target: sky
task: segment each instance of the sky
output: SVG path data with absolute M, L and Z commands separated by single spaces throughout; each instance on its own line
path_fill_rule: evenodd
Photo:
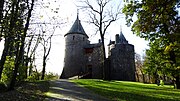
M 69 31 L 77 16 L 77 9 L 79 9 L 79 18 L 84 29 L 86 33 L 90 38 L 88 39 L 93 43 L 97 43 L 99 38 L 99 34 L 95 35 L 94 36 L 95 28 L 95 27 L 87 23 L 87 14 L 82 10 L 78 8 L 79 4 L 76 0 L 54 0 L 57 2 L 49 2 L 52 0 L 43 0 L 44 4 L 43 10 L 42 7 L 36 6 L 38 10 L 34 10 L 35 17 L 36 21 L 41 22 L 51 22 L 58 26 L 59 27 L 56 27 L 52 42 L 52 46 L 50 55 L 49 56 L 47 63 L 46 71 L 49 72 L 56 73 L 60 75 L 63 69 L 64 57 L 65 44 L 64 39 L 64 34 L 65 34 Z M 136 54 L 137 53 L 143 55 L 148 46 L 147 47 L 148 42 L 138 37 L 131 32 L 131 28 L 126 26 L 125 18 L 121 17 L 117 22 L 112 23 L 112 25 L 108 28 L 107 32 L 108 32 L 106 36 L 105 37 L 105 41 L 106 49 L 110 39 L 111 40 L 114 41 L 116 33 L 117 34 L 119 34 L 121 29 L 125 37 L 128 41 L 129 43 L 134 45 Z M 37 59 L 35 63 L 36 64 L 39 71 L 41 71 L 42 67 L 42 48 L 37 49 Z M 1 40 L 0 45 L 0 54 L 1 54 L 3 47 L 3 43 Z M 48 20 L 49 18 L 53 18 L 57 19 L 53 22 Z M 118 0 L 114 0 L 113 4 L 117 4 Z M 59 24 L 62 23 L 63 18 L 66 23 L 64 24 Z

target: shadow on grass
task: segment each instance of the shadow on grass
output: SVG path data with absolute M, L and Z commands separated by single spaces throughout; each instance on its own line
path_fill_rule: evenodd
M 76 80 L 75 82 L 81 85 L 82 85 L 87 88 L 90 89 L 95 92 L 104 96 L 108 96 L 108 98 L 109 98 L 116 101 L 119 100 L 119 101 L 123 100 L 128 101 L 180 101 L 180 94 L 179 90 L 174 90 L 170 88 L 163 87 L 159 87 L 155 85 L 149 85 L 133 82 L 120 81 L 116 82 L 114 81 L 108 82 L 110 81 L 94 80 L 88 80 L 90 81 L 82 80 Z
M 97 93 L 102 94 L 104 96 L 110 96 L 108 97 L 112 100 L 119 101 L 125 100 L 126 101 L 180 101 L 180 99 L 176 98 L 177 99 L 168 99 L 161 97 L 163 98 L 159 98 L 155 96 L 150 97 L 152 96 L 147 96 L 146 94 L 140 93 L 139 94 L 132 92 L 133 93 L 129 92 L 121 92 L 121 90 L 117 91 L 107 90 L 109 89 L 104 89 L 100 87 L 101 88 L 96 87 L 92 88 L 94 87 L 86 87 L 96 92 Z
M 88 100 L 95 101 L 108 101 L 107 99 L 96 94 L 95 94 L 91 91 L 90 91 L 86 88 L 81 87 L 77 85 L 74 83 L 70 82 L 66 80 L 57 80 L 55 81 L 51 81 L 50 83 L 51 87 L 48 89 L 50 89 L 49 92 L 48 91 L 46 95 L 50 98 L 46 98 L 49 100 L 55 100 L 53 99 L 57 100 L 74 101 L 84 101 Z
M 0 95 L 0 101 L 44 101 L 44 100 L 46 97 L 43 93 L 48 91 L 49 89 L 49 82 L 47 81 L 41 81 L 39 82 L 27 82 L 23 83 L 17 87 L 16 86 L 15 90 L 10 91 L 6 92 L 1 92 Z

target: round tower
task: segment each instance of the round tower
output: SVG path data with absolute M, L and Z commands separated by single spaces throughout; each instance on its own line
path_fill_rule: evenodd
M 111 62 L 110 63 L 110 75 L 112 80 L 116 80 L 129 81 L 135 81 L 135 68 L 134 51 L 134 45 L 128 43 L 121 30 L 120 34 L 117 34 L 115 37 L 115 41 L 110 41 L 109 48 L 109 58 Z
M 64 35 L 65 39 L 65 49 L 64 66 L 63 71 L 60 78 L 65 79 L 75 76 L 77 76 L 84 72 L 85 68 L 85 63 L 86 59 L 84 53 L 84 46 L 88 45 L 90 43 L 88 39 L 88 37 L 83 28 L 79 19 L 78 15 L 77 14 L 77 18 L 71 28 L 68 33 Z

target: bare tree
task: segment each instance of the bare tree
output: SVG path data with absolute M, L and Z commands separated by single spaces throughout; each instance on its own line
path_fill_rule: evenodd
M 41 80 L 44 80 L 46 68 L 46 64 L 51 48 L 52 44 L 52 40 L 51 40 L 53 35 L 51 35 L 51 37 L 50 35 L 46 41 L 43 37 L 43 43 L 42 41 L 43 49 L 43 53 L 44 51 L 43 58 L 43 66 L 42 73 Z M 49 44 L 49 46 L 48 48 L 46 44 Z
M 30 52 L 29 59 L 31 59 L 30 57 L 34 56 L 33 55 L 32 52 L 33 52 L 40 50 L 39 56 L 35 56 L 37 57 L 35 58 L 42 58 L 42 74 L 41 79 L 44 79 L 45 74 L 46 70 L 46 66 L 48 58 L 52 45 L 52 39 L 54 35 L 55 29 L 60 27 L 61 26 L 67 22 L 59 16 L 58 12 L 60 11 L 60 5 L 53 6 L 55 5 L 52 4 L 57 2 L 57 0 L 47 0 L 46 2 L 42 1 L 36 2 L 35 9 L 37 9 L 38 10 L 32 13 L 34 13 L 30 23 L 31 25 L 31 29 L 33 29 L 29 32 L 33 33 L 28 35 L 31 37 L 33 34 L 35 38 L 35 40 L 38 36 L 40 38 L 36 40 L 39 41 L 38 40 L 40 41 L 36 44 L 41 43 L 37 46 L 39 47 L 32 47 L 31 48 L 32 51 Z M 31 73 L 31 68 L 29 68 L 29 76 Z M 54 36 L 60 35 L 62 34 L 57 34 Z M 27 54 L 28 52 L 28 46 L 27 48 Z M 33 62 L 30 62 L 30 66 L 32 63 Z M 34 30 L 35 30 L 35 32 L 31 32 Z M 41 19 L 36 19 L 39 18 Z M 35 49 L 37 48 L 37 50 Z M 34 59 L 36 60 L 38 59 Z M 34 34 L 35 33 L 37 34 Z M 37 72 L 37 69 L 36 70 Z
M 141 73 L 143 82 L 145 82 L 145 75 L 143 71 L 143 60 L 141 59 L 141 55 L 136 53 L 135 56 L 135 61 L 136 71 L 136 75 L 139 83 L 140 79 L 139 75 L 140 76 Z
M 28 42 L 26 42 L 27 44 L 27 48 L 25 60 L 24 62 L 26 63 L 24 63 L 26 67 L 30 67 L 28 68 L 30 69 L 27 68 L 25 72 L 26 72 L 26 77 L 31 75 L 32 71 L 32 64 L 35 59 L 33 59 L 34 57 L 34 53 L 35 55 L 36 49 L 37 49 L 40 42 L 40 37 L 41 37 L 39 33 L 37 36 L 34 34 L 30 35 L 29 34 L 30 39 L 26 41 Z M 29 72 L 28 71 L 29 69 Z
M 105 35 L 107 31 L 108 28 L 112 23 L 113 22 L 117 21 L 120 17 L 122 8 L 120 8 L 120 4 L 116 6 L 113 5 L 109 5 L 113 3 L 113 0 L 96 0 L 95 5 L 90 2 L 90 0 L 83 0 L 85 1 L 80 1 L 86 4 L 84 5 L 86 6 L 81 6 L 83 10 L 84 9 L 88 10 L 89 15 L 88 13 L 90 19 L 89 22 L 90 23 L 96 26 L 97 30 L 96 32 L 99 32 L 99 36 L 100 35 L 103 46 L 103 59 L 104 59 L 103 63 L 104 63 L 106 59 L 105 47 L 104 38 L 105 40 Z M 110 70 L 108 69 L 105 70 L 104 66 L 103 67 L 103 78 L 106 79 L 108 79 L 105 76 L 107 71 L 106 70 Z M 116 7 L 116 10 L 115 8 Z
M 49 56 L 52 45 L 52 38 L 55 31 L 55 27 L 54 26 L 52 30 L 51 28 L 51 32 L 49 28 L 46 32 L 46 30 L 48 28 L 44 28 L 44 30 L 42 25 L 41 27 L 42 34 L 41 37 L 41 42 L 40 43 L 42 44 L 43 48 L 43 64 L 42 73 L 41 80 L 44 80 L 46 69 L 46 63 L 48 59 L 48 55 Z M 45 24 L 44 27 L 47 27 Z M 47 35 L 48 34 L 50 35 Z

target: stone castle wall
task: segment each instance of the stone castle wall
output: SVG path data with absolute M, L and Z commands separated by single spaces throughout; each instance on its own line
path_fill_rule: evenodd
M 82 68 L 86 66 L 86 59 L 84 55 L 84 46 L 88 44 L 89 44 L 88 38 L 85 36 L 81 34 L 70 34 L 66 36 L 65 37 L 65 53 L 64 64 L 64 68 L 62 74 L 62 78 L 67 78 L 78 75 L 83 72 L 85 72 L 85 68 Z
M 129 44 L 115 44 L 114 49 L 113 47 L 110 51 L 111 55 L 109 56 L 110 62 L 110 78 L 116 80 L 133 81 L 135 81 L 135 69 L 134 52 L 134 46 Z

